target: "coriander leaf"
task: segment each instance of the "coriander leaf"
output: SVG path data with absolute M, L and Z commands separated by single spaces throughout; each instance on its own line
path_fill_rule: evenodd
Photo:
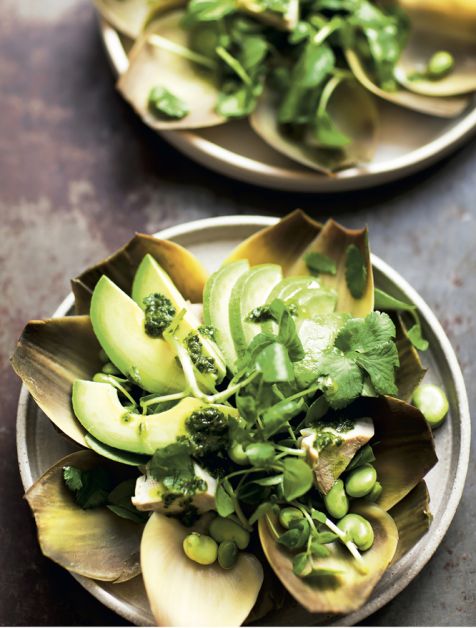
M 215 494 L 216 509 L 218 513 L 221 517 L 227 517 L 232 514 L 235 510 L 233 498 L 229 494 L 226 490 L 222 482 L 220 482 L 217 488 L 216 495 Z
M 312 41 L 305 46 L 304 50 L 293 69 L 292 76 L 293 87 L 309 89 L 310 88 L 314 89 L 320 85 L 333 68 L 335 63 L 335 58 L 331 48 L 325 44 L 317 44 Z
M 335 409 L 343 408 L 360 395 L 362 391 L 363 383 L 362 373 L 353 359 L 334 348 L 324 354 L 319 367 L 320 374 L 328 377 L 323 383 L 323 390 L 325 398 L 331 407 Z
M 312 135 L 316 145 L 322 148 L 333 149 L 339 150 L 349 145 L 352 141 L 350 137 L 341 131 L 339 129 L 331 117 L 328 112 L 324 111 L 319 113 L 312 127 Z
M 385 310 L 408 311 L 412 311 L 416 309 L 416 306 L 402 301 L 383 291 L 375 287 L 374 292 L 374 308 L 378 310 L 382 309 Z
M 273 342 L 260 351 L 256 358 L 256 368 L 263 374 L 263 381 L 271 383 L 292 381 L 294 378 L 294 370 L 286 347 L 280 342 Z
M 190 112 L 188 105 L 186 103 L 163 86 L 158 85 L 158 86 L 153 87 L 149 93 L 148 102 L 149 110 L 156 116 L 171 119 L 182 119 Z
M 355 244 L 352 244 L 347 247 L 346 253 L 345 268 L 346 283 L 351 294 L 355 299 L 360 299 L 364 294 L 367 283 L 367 270 L 364 257 L 361 251 Z
M 295 323 L 289 310 L 282 300 L 276 299 L 269 306 L 271 313 L 278 324 L 278 340 L 284 344 L 288 351 L 289 357 L 293 362 L 304 359 L 305 353 L 302 344 L 297 332 Z
M 251 465 L 254 466 L 268 466 L 274 461 L 275 455 L 275 451 L 273 445 L 268 442 L 256 442 L 248 445 L 245 450 Z
M 136 479 L 130 479 L 121 483 L 112 490 L 109 494 L 107 507 L 118 516 L 132 521 L 138 523 L 144 523 L 148 518 L 148 513 L 137 510 L 131 501 L 131 497 L 134 495 Z
M 310 272 L 318 274 L 320 273 L 334 275 L 336 274 L 336 263 L 328 256 L 318 252 L 308 252 L 304 257 L 304 261 L 307 267 Z
M 388 342 L 364 354 L 358 353 L 355 359 L 357 364 L 367 372 L 377 393 L 384 395 L 384 394 L 397 395 L 398 391 L 395 381 L 395 368 L 399 366 L 399 359 L 396 345 L 392 342 Z
M 178 441 L 160 449 L 157 449 L 146 467 L 148 473 L 155 479 L 162 482 L 167 491 L 174 494 L 189 496 L 206 489 L 206 483 L 195 475 L 194 467 L 192 459 L 190 455 L 190 443 Z
M 412 344 L 420 351 L 425 351 L 428 349 L 429 345 L 428 341 L 423 338 L 421 326 L 419 322 L 417 322 L 407 331 L 407 335 Z
M 390 317 L 386 313 L 372 312 L 364 318 L 356 318 L 348 320 L 344 326 L 339 332 L 335 341 L 335 346 L 344 352 L 352 351 L 361 353 L 371 351 L 377 348 L 382 344 L 396 337 L 396 329 L 394 324 Z
M 267 513 L 273 508 L 273 504 L 270 502 L 262 502 L 256 509 L 249 519 L 249 525 L 253 525 L 263 516 Z
M 313 484 L 313 473 L 309 465 L 302 460 L 294 458 L 285 458 L 283 462 L 284 467 L 283 478 L 283 492 L 287 501 L 292 501 L 303 495 L 309 491 Z
M 74 494 L 74 499 L 79 506 L 84 509 L 89 509 L 105 505 L 107 502 L 108 494 L 111 489 L 112 480 L 109 473 L 105 469 L 97 468 L 86 470 L 81 470 L 75 467 L 68 466 L 63 469 L 63 476 L 68 489 Z M 79 488 L 71 488 L 74 486 Z

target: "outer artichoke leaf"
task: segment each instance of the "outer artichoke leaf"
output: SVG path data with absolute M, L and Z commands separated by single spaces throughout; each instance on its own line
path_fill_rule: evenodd
M 341 150 L 324 148 L 302 138 L 293 138 L 278 121 L 279 96 L 269 89 L 265 90 L 250 118 L 250 122 L 255 132 L 273 148 L 291 159 L 308 167 L 328 175 L 343 169 L 371 159 L 375 150 L 378 125 L 378 116 L 375 104 L 365 91 L 354 81 L 344 81 L 336 89 L 331 98 L 329 112 L 342 132 L 350 137 L 350 143 Z
M 275 263 L 281 265 L 284 275 L 289 274 L 289 270 L 303 254 L 307 247 L 322 229 L 322 225 L 311 218 L 301 210 L 297 209 L 284 217 L 276 224 L 262 229 L 245 240 L 235 248 L 225 261 L 226 263 L 246 258 L 251 266 L 267 263 Z
M 409 494 L 437 462 L 434 442 L 431 430 L 427 424 L 422 413 L 415 407 L 399 399 L 387 396 L 361 398 L 345 411 L 349 417 L 369 416 L 373 419 L 375 430 L 373 450 L 377 460 L 372 463 L 377 471 L 378 479 L 384 488 L 377 504 L 387 511 Z
M 75 298 L 75 304 L 76 312 L 80 314 L 89 314 L 91 298 L 95 286 L 102 275 L 106 275 L 127 294 L 131 293 L 132 285 L 136 270 L 146 254 L 151 254 L 170 277 L 184 298 L 192 302 L 201 302 L 204 285 L 207 277 L 207 273 L 199 261 L 191 253 L 181 246 L 168 240 L 164 240 L 145 234 L 136 234 L 126 245 L 102 261 L 86 270 L 76 278 L 72 280 L 72 287 Z
M 345 228 L 332 219 L 327 221 L 318 235 L 309 245 L 289 271 L 290 275 L 299 275 L 310 274 L 304 259 L 304 254 L 311 252 L 318 252 L 331 258 L 336 264 L 336 275 L 320 274 L 319 281 L 322 286 L 336 291 L 337 295 L 336 311 L 350 313 L 356 317 L 363 317 L 373 311 L 374 303 L 374 287 L 373 272 L 371 263 L 367 229 L 354 230 Z M 366 283 L 362 297 L 357 299 L 353 297 L 348 287 L 346 277 L 346 253 L 350 245 L 355 245 L 361 252 L 366 270 Z
M 427 370 L 422 365 L 418 352 L 410 341 L 406 333 L 407 328 L 401 316 L 397 315 L 392 317 L 396 327 L 396 343 L 400 362 L 399 366 L 396 370 L 396 382 L 398 389 L 398 397 L 407 401 L 411 399 L 413 392 L 421 381 Z
M 103 581 L 123 582 L 140 574 L 139 556 L 140 540 L 144 526 L 118 517 L 105 507 L 101 507 L 84 510 L 76 504 L 71 493 L 64 484 L 63 475 L 63 467 L 69 465 L 85 470 L 103 465 L 104 461 L 91 451 L 80 451 L 69 455 L 59 461 L 42 475 L 27 492 L 25 496 L 33 512 L 38 530 L 39 541 L 43 554 L 73 573 Z
M 304 578 L 297 577 L 292 571 L 292 555 L 276 543 L 275 537 L 271 533 L 266 517 L 270 517 L 273 527 L 281 530 L 275 513 L 269 513 L 259 521 L 260 537 L 265 554 L 273 569 L 284 585 L 297 601 L 311 613 L 347 613 L 355 610 L 364 604 L 391 561 L 396 551 L 398 540 L 397 528 L 391 516 L 376 505 L 368 503 L 355 503 L 352 511 L 362 515 L 372 524 L 375 538 L 372 548 L 361 554 L 368 571 L 364 574 L 357 569 L 355 561 L 345 547 L 339 541 L 327 545 L 331 552 L 330 556 L 318 560 L 319 567 L 332 569 L 339 571 L 339 575 L 326 576 L 322 575 Z
M 183 0 L 93 0 L 94 3 L 101 16 L 108 21 L 111 25 L 122 33 L 134 39 L 139 36 L 151 12 L 157 13 L 184 4 Z
M 356 79 L 360 82 L 362 86 L 375 95 L 385 100 L 406 108 L 423 113 L 439 117 L 448 118 L 458 117 L 465 110 L 469 103 L 469 98 L 462 96 L 456 96 L 449 98 L 439 98 L 411 92 L 407 90 L 391 91 L 384 90 L 374 83 L 363 63 L 355 51 L 349 48 L 345 53 L 346 59 Z
M 145 528 L 141 544 L 141 563 L 145 586 L 153 614 L 158 625 L 175 626 L 239 626 L 245 620 L 255 603 L 263 581 L 263 568 L 255 556 L 247 553 L 241 553 L 235 566 L 230 570 L 224 570 L 216 563 L 210 566 L 202 566 L 192 561 L 185 556 L 182 545 L 184 537 L 196 528 L 186 528 L 178 521 L 155 512 L 149 520 Z
M 426 483 L 422 479 L 412 491 L 389 511 L 397 526 L 399 535 L 399 539 L 397 549 L 393 561 L 395 563 L 411 549 L 427 533 L 432 521 L 432 516 L 429 506 L 430 499 Z
M 12 366 L 23 382 L 36 402 L 54 424 L 66 435 L 84 447 L 89 447 L 84 438 L 86 432 L 73 414 L 71 402 L 71 393 L 72 383 L 77 379 L 90 379 L 100 368 L 100 346 L 95 336 L 88 316 L 72 316 L 41 321 L 30 321 L 24 329 L 12 358 Z
M 159 41 L 153 39 L 155 35 L 182 47 L 188 48 L 188 34 L 180 25 L 180 21 L 184 15 L 184 11 L 172 11 L 160 16 L 151 23 L 144 34 L 136 42 L 129 55 L 129 68 L 120 77 L 116 87 L 141 117 L 146 124 L 157 130 L 190 129 L 214 126 L 227 121 L 215 111 L 219 90 L 212 71 L 161 45 Z M 159 117 L 150 111 L 148 104 L 148 98 L 151 91 L 156 86 L 164 87 L 187 105 L 189 113 L 180 119 Z

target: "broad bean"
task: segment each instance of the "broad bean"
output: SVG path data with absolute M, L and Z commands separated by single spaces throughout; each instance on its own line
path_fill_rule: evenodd
M 329 514 L 336 519 L 340 519 L 347 514 L 349 507 L 349 501 L 344 489 L 344 483 L 342 479 L 338 479 L 324 498 L 324 503 Z
M 374 541 L 374 533 L 371 524 L 363 517 L 357 514 L 351 513 L 341 519 L 337 524 L 340 529 L 347 534 L 350 540 L 354 542 L 358 549 L 364 551 L 370 549 Z
M 218 546 L 215 540 L 209 536 L 197 532 L 193 532 L 184 538 L 183 545 L 183 549 L 186 556 L 191 560 L 202 565 L 208 565 L 212 564 L 216 561 L 218 553 Z
M 231 541 L 224 541 L 219 544 L 218 550 L 218 562 L 222 568 L 227 570 L 233 568 L 237 561 L 238 557 L 238 548 L 235 542 Z
M 352 470 L 347 476 L 345 482 L 345 489 L 347 494 L 352 497 L 358 498 L 363 497 L 369 493 L 375 485 L 377 478 L 376 470 L 371 464 L 365 464 Z
M 209 529 L 209 533 L 214 540 L 218 543 L 225 541 L 232 541 L 242 550 L 248 546 L 250 539 L 250 533 L 234 521 L 230 519 L 224 518 L 217 516 L 211 523 Z

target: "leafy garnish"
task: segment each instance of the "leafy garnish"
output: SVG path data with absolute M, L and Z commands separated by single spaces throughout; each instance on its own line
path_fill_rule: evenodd
M 202 491 L 206 490 L 206 483 L 195 475 L 193 463 L 190 453 L 190 445 L 186 442 L 177 441 L 163 448 L 157 450 L 148 463 L 146 468 L 148 473 L 155 479 L 162 482 L 164 486 L 170 493 L 187 496 L 193 495 L 198 491 Z
M 148 518 L 148 513 L 137 510 L 131 501 L 131 497 L 134 495 L 136 479 L 129 479 L 119 484 L 109 493 L 107 506 L 112 512 L 118 516 L 132 521 L 138 523 L 144 523 Z
M 406 335 L 415 348 L 421 351 L 426 351 L 429 345 L 428 341 L 423 336 L 420 320 L 416 306 L 402 301 L 383 291 L 376 288 L 374 292 L 375 294 L 375 308 L 379 309 L 399 311 L 408 312 L 414 320 L 413 326 L 406 331 Z
M 156 86 L 150 91 L 148 99 L 149 110 L 156 116 L 171 119 L 183 119 L 190 111 L 187 104 L 163 86 Z
M 284 463 L 283 488 L 284 496 L 288 501 L 292 501 L 308 492 L 313 484 L 313 473 L 309 465 L 302 460 L 294 458 L 285 458 Z
M 345 273 L 347 286 L 352 296 L 356 299 L 362 298 L 364 294 L 367 281 L 367 270 L 364 258 L 359 248 L 354 243 L 348 246 L 346 252 Z
M 108 495 L 112 487 L 112 479 L 109 473 L 103 468 L 96 468 L 88 470 L 82 470 L 73 466 L 65 466 L 63 469 L 63 478 L 68 489 L 73 493 L 76 502 L 82 509 L 89 509 L 105 505 L 108 501 Z
M 318 252 L 311 251 L 307 253 L 304 257 L 304 261 L 306 265 L 310 272 L 314 274 L 321 274 L 319 273 L 327 274 L 336 275 L 336 263 L 328 256 Z

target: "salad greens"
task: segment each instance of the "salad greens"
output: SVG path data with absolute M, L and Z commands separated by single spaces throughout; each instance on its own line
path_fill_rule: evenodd
M 136 238 L 117 254 L 77 280 L 79 303 L 92 314 L 28 325 L 13 362 L 26 382 L 52 381 L 56 395 L 44 395 L 49 386 L 40 387 L 38 401 L 56 423 L 95 451 L 81 451 L 58 462 L 31 490 L 29 500 L 40 530 L 43 551 L 74 572 L 114 581 L 138 573 L 137 544 L 146 523 L 141 543 L 141 561 L 146 588 L 156 621 L 177 625 L 191 619 L 157 588 L 157 565 L 167 566 L 171 585 L 186 581 L 185 599 L 206 623 L 214 613 L 216 594 L 229 595 L 237 577 L 249 578 L 246 589 L 226 600 L 233 622 L 242 623 L 260 595 L 270 595 L 259 546 L 284 587 L 310 612 L 347 613 L 363 604 L 396 553 L 412 546 L 428 528 L 426 492 L 416 488 L 436 461 L 431 434 L 421 412 L 397 398 L 403 388 L 410 397 L 421 377 L 421 365 L 399 316 L 417 316 L 414 306 L 374 288 L 366 232 L 346 230 L 332 221 L 323 227 L 296 213 L 237 247 L 234 259 L 205 281 L 200 269 L 178 262 L 167 271 L 159 262 L 170 243 Z M 132 526 L 136 532 L 120 542 L 118 552 L 128 566 L 123 575 L 105 543 L 106 564 L 91 567 L 91 556 L 76 551 L 80 529 L 90 523 L 98 526 L 90 541 L 100 546 L 102 534 L 114 537 L 116 526 Z M 183 275 L 190 273 L 201 280 L 200 291 L 208 299 L 202 320 L 191 311 Z M 60 543 L 50 517 L 58 506 L 62 517 L 75 516 L 69 544 Z M 134 268 L 121 287 L 113 281 L 122 265 L 129 270 L 135 254 Z M 237 285 L 246 306 L 236 318 L 233 286 Z M 210 572 L 219 590 L 205 586 L 197 566 Z M 419 521 L 416 529 L 406 525 L 406 507 Z M 76 329 L 76 344 L 68 335 L 58 344 L 63 329 Z M 281 239 L 292 241 L 296 251 L 282 253 Z M 323 594 L 323 583 L 331 578 L 333 591 Z M 417 395 L 427 414 L 429 396 Z M 243 345 L 242 322 L 247 322 L 247 342 Z M 174 247 L 169 249 L 178 261 L 182 253 Z M 51 356 L 51 362 L 36 359 L 37 354 Z M 257 264 L 252 255 L 267 253 Z M 51 338 L 59 349 L 51 352 Z M 84 429 L 68 427 L 68 420 Z M 217 7 L 209 3 L 210 16 Z

